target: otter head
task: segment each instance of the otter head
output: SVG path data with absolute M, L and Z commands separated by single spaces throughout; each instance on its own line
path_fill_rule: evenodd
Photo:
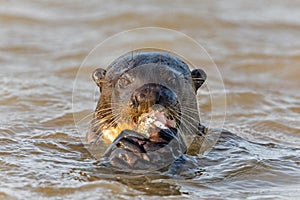
M 145 52 L 132 56 L 128 54 L 116 60 L 105 70 L 101 68 L 96 69 L 93 74 L 93 78 L 100 90 L 101 94 L 94 116 L 91 130 L 87 136 L 87 141 L 92 141 L 98 138 L 101 134 L 105 140 L 112 142 L 123 129 L 133 129 L 139 132 L 143 132 L 149 117 L 155 116 L 162 125 L 167 128 L 179 128 L 181 132 L 196 132 L 200 122 L 198 113 L 196 97 L 197 90 L 204 82 L 206 78 L 206 74 L 203 70 L 199 69 L 190 70 L 186 63 L 174 56 L 166 53 L 158 52 Z

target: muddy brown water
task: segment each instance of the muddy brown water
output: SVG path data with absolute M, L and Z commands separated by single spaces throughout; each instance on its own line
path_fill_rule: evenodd
M 40 1 L 36 0 L 22 1 L 0 0 L 0 186 L 0 199 L 178 199 L 300 199 L 300 192 L 300 77 L 300 3 L 296 1 L 193 1 L 153 1 L 149 2 L 133 1 Z M 223 128 L 231 132 L 223 134 L 209 154 L 189 157 L 183 168 L 173 168 L 168 171 L 145 174 L 117 174 L 98 166 L 94 159 L 84 147 L 73 120 L 72 98 L 73 84 L 78 68 L 86 56 L 95 45 L 112 35 L 121 31 L 144 26 L 156 26 L 168 28 L 183 32 L 198 41 L 209 53 L 219 68 L 225 84 L 227 99 L 226 120 Z M 205 96 L 199 100 L 204 125 L 208 121 L 210 108 L 209 96 Z M 83 106 L 90 97 L 83 93 L 81 101 Z M 190 52 L 187 48 L 185 52 L 196 58 L 196 52 Z M 86 111 L 84 106 L 74 112 L 82 113 Z M 206 64 L 199 61 L 200 66 Z M 212 85 L 215 80 L 211 77 Z

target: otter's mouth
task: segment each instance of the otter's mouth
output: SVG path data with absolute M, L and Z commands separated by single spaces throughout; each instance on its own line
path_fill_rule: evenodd
M 160 105 L 153 105 L 150 112 L 144 113 L 139 116 L 137 121 L 135 123 L 136 126 L 135 131 L 144 134 L 148 136 L 159 129 L 165 129 L 176 128 L 176 121 L 174 117 L 170 114 L 169 110 Z

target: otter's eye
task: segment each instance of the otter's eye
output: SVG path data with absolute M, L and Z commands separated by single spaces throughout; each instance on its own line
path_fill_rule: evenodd
M 125 88 L 131 84 L 133 80 L 132 79 L 130 76 L 125 76 L 127 75 L 123 76 L 118 80 L 118 84 L 119 88 L 123 89 L 124 88 Z

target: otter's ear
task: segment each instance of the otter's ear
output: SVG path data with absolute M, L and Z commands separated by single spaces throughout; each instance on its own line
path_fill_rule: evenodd
M 200 86 L 201 88 L 201 86 L 205 81 L 207 77 L 206 73 L 201 69 L 195 69 L 193 70 L 192 70 L 191 74 L 195 90 L 196 93 L 198 89 Z
M 92 76 L 92 77 L 95 82 L 98 86 L 100 88 L 101 88 L 101 84 L 104 78 L 105 78 L 106 70 L 101 68 L 96 69 L 93 73 Z

